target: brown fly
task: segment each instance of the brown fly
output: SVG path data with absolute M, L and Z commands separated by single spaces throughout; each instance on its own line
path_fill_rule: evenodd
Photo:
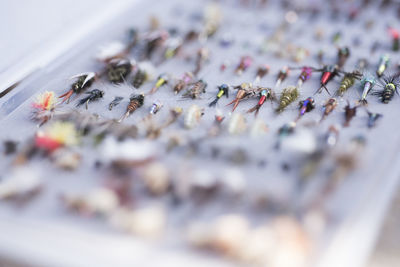
M 128 117 L 135 111 L 143 105 L 144 101 L 144 94 L 141 94 L 137 95 L 133 95 L 130 97 L 130 101 L 127 107 L 126 112 L 118 121 L 119 122 L 121 122 Z

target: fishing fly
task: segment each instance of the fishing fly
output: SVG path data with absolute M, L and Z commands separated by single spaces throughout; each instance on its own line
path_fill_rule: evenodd
M 399 49 L 400 44 L 399 39 L 400 39 L 400 35 L 399 31 L 391 27 L 388 27 L 388 31 L 392 39 L 392 50 L 394 51 L 398 51 Z
M 366 99 L 369 93 L 374 86 L 376 82 L 375 78 L 372 76 L 366 76 L 362 81 L 363 90 L 361 98 L 359 101 L 360 104 L 365 105 L 368 103 Z
M 110 82 L 115 83 L 120 83 L 124 81 L 127 76 L 131 73 L 133 66 L 133 65 L 129 59 L 125 58 L 115 58 L 110 61 L 107 65 L 107 71 L 106 69 L 107 76 Z
M 261 90 L 260 94 L 260 98 L 258 102 L 254 107 L 250 108 L 247 112 L 250 113 L 255 111 L 255 116 L 257 116 L 260 109 L 267 99 L 274 100 L 276 99 L 275 94 L 271 88 L 270 88 L 263 87 L 258 90 Z
M 339 69 L 343 68 L 343 67 L 348 59 L 350 55 L 350 49 L 347 47 L 341 47 L 343 48 L 338 48 L 337 61 L 337 65 Z
M 98 89 L 95 89 L 85 93 L 89 95 L 88 96 L 82 99 L 77 103 L 77 107 L 83 105 L 84 103 L 87 110 L 89 102 L 92 102 L 97 100 L 103 97 L 105 92 Z
M 238 75 L 240 75 L 249 68 L 252 64 L 253 63 L 253 59 L 249 56 L 242 56 L 238 65 L 235 70 L 235 73 Z
M 138 89 L 139 88 L 146 82 L 152 79 L 153 79 L 155 70 L 153 65 L 149 62 L 143 62 L 139 64 L 139 65 L 136 72 L 133 77 L 132 84 L 134 87 Z
M 222 127 L 222 123 L 225 118 L 220 110 L 217 109 L 216 112 L 215 118 L 213 124 L 208 131 L 207 136 L 211 137 L 215 137 L 219 135 L 221 133 Z
M 345 107 L 345 118 L 344 127 L 348 127 L 350 123 L 350 122 L 355 115 L 356 117 L 357 106 L 351 107 L 349 102 L 347 100 L 347 105 Z
M 121 122 L 128 117 L 135 111 L 143 105 L 144 101 L 144 94 L 140 94 L 136 95 L 132 95 L 130 98 L 130 101 L 127 107 L 126 112 L 118 121 L 119 122 Z
M 257 70 L 256 75 L 255 82 L 253 83 L 259 83 L 262 78 L 269 73 L 270 67 L 268 65 L 264 64 L 262 65 L 260 65 Z
M 212 107 L 216 105 L 220 98 L 224 95 L 228 98 L 229 96 L 229 86 L 227 84 L 223 84 L 219 86 L 218 87 L 218 92 L 215 99 L 210 103 L 209 102 L 209 107 Z
M 343 96 L 345 92 L 355 84 L 356 80 L 360 80 L 362 78 L 362 74 L 357 70 L 355 70 L 355 71 L 347 73 L 346 72 L 342 80 L 338 89 L 335 94 L 337 96 Z
M 167 74 L 163 73 L 164 74 L 161 74 L 158 78 L 154 87 L 150 90 L 149 94 L 153 94 L 162 86 L 168 83 L 169 79 L 169 76 Z
M 173 57 L 177 54 L 178 54 L 183 44 L 183 40 L 179 37 L 175 37 L 167 39 L 166 43 L 165 47 L 166 46 L 164 54 L 164 58 L 167 59 L 169 59 Z
M 71 89 L 64 94 L 58 97 L 63 99 L 61 103 L 65 103 L 64 102 L 68 103 L 71 97 L 75 92 L 75 94 L 79 94 L 91 86 L 94 81 L 96 77 L 96 73 L 94 72 L 89 72 L 85 73 L 81 73 L 71 77 L 70 79 L 76 79 L 76 81 L 71 85 Z
M 197 53 L 197 56 L 195 64 L 195 69 L 193 72 L 193 73 L 196 77 L 197 75 L 200 71 L 202 68 L 204 64 L 209 58 L 209 52 L 208 48 L 202 47 L 204 48 L 200 48 Z
M 300 74 L 298 83 L 300 86 L 307 80 L 311 77 L 312 72 L 322 72 L 322 74 L 320 80 L 320 88 L 314 94 L 321 93 L 324 88 L 328 93 L 330 96 L 330 93 L 326 86 L 332 79 L 340 74 L 345 73 L 339 69 L 338 65 L 326 65 L 319 69 L 312 67 L 302 67 L 302 73 Z
M 378 79 L 379 84 L 375 84 L 378 86 L 384 88 L 381 90 L 377 90 L 372 92 L 371 94 L 373 95 L 377 95 L 382 102 L 386 104 L 389 103 L 394 96 L 395 92 L 398 94 L 398 88 L 400 84 L 399 76 L 398 75 L 386 76 L 384 75 L 382 79 Z
M 157 100 L 155 101 L 154 101 L 150 109 L 150 112 L 149 113 L 153 115 L 157 113 L 158 113 L 158 111 L 163 107 L 163 103 L 162 105 L 161 101 Z
M 143 54 L 145 59 L 150 59 L 155 51 L 168 39 L 169 35 L 167 31 L 163 30 L 158 30 L 150 33 L 144 38 L 145 44 L 144 52 Z
M 190 129 L 195 128 L 199 123 L 201 118 L 204 114 L 204 109 L 203 109 L 196 105 L 191 105 L 185 115 L 184 120 L 184 124 L 185 128 Z
M 177 94 L 186 88 L 192 81 L 194 77 L 194 75 L 190 72 L 185 72 L 182 77 L 182 78 L 178 80 L 173 89 L 174 89 L 174 93 Z
M 51 119 L 54 114 L 55 109 L 56 105 L 55 95 L 54 92 L 44 92 L 43 94 L 39 95 L 33 103 L 32 105 L 33 109 L 33 116 L 32 116 L 34 120 L 39 121 L 39 126 L 43 125 L 45 123 L 49 120 Z
M 299 92 L 296 86 L 290 86 L 286 88 L 285 88 L 282 93 L 280 97 L 278 109 L 277 107 L 276 112 L 280 113 L 281 112 L 288 106 L 295 101 L 296 101 L 299 96 Z
M 296 122 L 290 122 L 283 125 L 283 126 L 279 128 L 278 133 L 278 140 L 275 146 L 276 149 L 279 149 L 282 141 L 283 141 L 283 139 L 290 135 L 294 133 L 296 126 Z
M 206 92 L 207 83 L 206 82 L 202 80 L 198 80 L 198 81 L 190 85 L 190 86 L 187 90 L 182 96 L 184 98 L 199 99 L 201 94 Z
M 315 94 L 323 92 L 322 91 L 322 89 L 325 89 L 330 96 L 330 93 L 326 86 L 330 80 L 331 81 L 335 76 L 339 75 L 340 71 L 338 65 L 327 65 L 320 69 L 312 69 L 315 71 L 321 71 L 322 73 L 320 81 L 320 87 L 316 92 Z
M 385 54 L 386 55 L 382 55 L 379 62 L 378 67 L 376 71 L 377 76 L 380 78 L 383 74 L 387 68 L 389 64 L 390 60 L 389 55 Z
M 376 125 L 376 121 L 384 115 L 377 113 L 370 112 L 368 111 L 367 110 L 368 118 L 367 124 L 368 128 L 372 128 Z
M 238 90 L 236 96 L 234 100 L 227 104 L 228 105 L 234 104 L 233 105 L 232 113 L 235 109 L 236 109 L 240 101 L 250 98 L 255 97 L 258 95 L 260 89 L 258 88 L 254 88 L 252 84 L 250 83 L 243 83 L 240 85 L 232 87 L 237 90 Z
M 336 99 L 334 98 L 329 98 L 326 102 L 323 107 L 323 114 L 321 120 L 322 121 L 336 108 L 338 104 Z
M 199 38 L 200 40 L 205 42 L 208 38 L 215 34 L 218 29 L 220 26 L 222 18 L 222 12 L 221 8 L 218 4 L 214 3 L 206 6 L 203 16 L 203 28 L 200 34 L 199 33 Z
M 300 74 L 298 78 L 297 87 L 300 88 L 304 83 L 305 82 L 311 78 L 312 73 L 313 69 L 310 67 L 302 67 L 301 73 Z
M 117 96 L 114 98 L 115 99 L 110 102 L 108 107 L 110 111 L 114 108 L 112 107 L 114 107 L 120 104 L 120 103 L 123 99 L 123 97 Z
M 278 74 L 277 78 L 274 89 L 275 88 L 279 87 L 282 82 L 286 79 L 290 71 L 290 69 L 286 66 L 282 68 Z
M 136 88 L 140 88 L 141 85 L 147 80 L 147 76 L 146 72 L 140 69 L 138 69 L 138 70 L 135 74 L 133 78 L 132 85 Z
M 299 102 L 299 114 L 296 120 L 296 121 L 300 119 L 306 113 L 312 111 L 315 107 L 315 101 L 313 97 L 308 97 L 308 98 Z

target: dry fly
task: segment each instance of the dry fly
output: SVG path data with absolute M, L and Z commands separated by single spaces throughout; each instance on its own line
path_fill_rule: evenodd
M 35 120 L 40 122 L 39 126 L 43 125 L 45 123 L 52 118 L 55 114 L 56 104 L 56 100 L 54 94 L 54 92 L 44 92 L 44 93 L 38 96 L 37 96 L 36 100 L 32 103 L 33 112 L 32 113 L 32 118 Z

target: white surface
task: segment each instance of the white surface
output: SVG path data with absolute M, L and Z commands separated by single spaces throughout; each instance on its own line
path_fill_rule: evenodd
M 21 252 L 40 263 L 47 262 L 48 266 L 56 265 L 65 258 L 65 265 L 84 266 L 108 266 L 108 261 L 113 262 L 119 260 L 127 264 L 150 259 L 156 266 L 175 256 L 181 263 L 190 262 L 203 263 L 188 255 L 189 262 L 177 255 L 164 252 L 154 257 L 155 251 L 143 244 L 137 248 L 138 240 L 113 233 L 101 232 L 101 234 L 89 224 L 82 226 L 79 218 L 75 222 L 54 220 L 59 214 L 59 205 L 51 202 L 56 192 L 62 189 L 61 180 L 67 185 L 72 185 L 80 177 L 68 177 L 66 173 L 61 173 L 57 179 L 49 180 L 49 187 L 53 187 L 52 196 L 41 200 L 45 209 L 38 208 L 28 211 L 26 215 L 14 214 L 8 209 L 1 209 L 0 230 L 5 234 L 0 234 L 0 252 L 20 258 Z M 369 164 L 376 164 L 375 172 L 365 169 L 360 170 L 346 182 L 345 187 L 341 189 L 333 201 L 334 211 L 345 217 L 323 258 L 323 266 L 359 267 L 369 250 L 376 233 L 376 228 L 381 218 L 393 185 L 396 184 L 398 169 L 387 169 L 396 157 L 396 148 L 391 143 L 399 139 L 391 134 L 386 141 L 381 138 L 383 131 L 390 128 L 395 133 L 398 126 L 392 124 L 398 116 L 392 110 L 398 111 L 399 98 L 389 105 L 381 105 L 371 96 L 370 106 L 376 111 L 383 112 L 385 116 L 379 124 L 379 128 L 369 131 L 365 127 L 365 115 L 362 110 L 352 122 L 352 127 L 343 130 L 340 139 L 345 141 L 356 134 L 361 133 L 368 135 L 368 147 L 364 156 Z M 65 90 L 66 80 L 80 63 L 86 71 L 93 65 L 87 62 L 90 57 L 89 55 L 74 65 L 67 66 L 57 73 L 57 77 L 47 77 L 50 81 L 34 83 L 30 89 L 31 95 L 38 90 L 56 90 L 57 95 Z M 25 121 L 29 113 L 30 101 L 26 101 L 0 124 L 4 127 L 19 127 L 20 131 L 13 133 L 2 133 L 1 137 L 11 137 L 22 140 L 34 130 L 35 124 L 28 124 L 22 129 L 20 122 Z M 278 118 L 272 116 L 270 105 L 261 111 L 259 116 L 270 119 L 268 123 L 271 129 L 268 137 L 260 143 L 270 148 L 274 142 L 277 129 L 285 122 L 295 117 L 298 111 L 289 110 Z M 108 92 L 103 101 L 91 104 L 90 109 L 106 116 L 114 116 L 121 113 L 125 107 L 124 101 L 112 114 L 104 112 L 104 107 L 114 95 Z M 207 95 L 199 102 L 205 105 L 209 97 L 215 96 L 215 85 L 228 78 L 230 74 L 211 76 Z M 321 124 L 320 131 L 324 131 L 331 122 L 341 123 L 343 119 L 342 109 L 345 103 L 341 102 L 336 112 L 330 116 L 328 120 Z M 284 183 L 274 169 L 269 174 L 266 187 L 274 188 L 278 182 Z M 271 73 L 264 81 L 272 83 L 279 68 L 287 60 L 283 60 L 272 66 Z M 306 94 L 312 93 L 318 84 L 318 74 L 304 86 Z M 161 100 L 169 106 L 175 103 L 167 92 L 163 92 Z M 353 56 L 348 66 L 352 65 L 367 49 L 359 49 Z M 233 83 L 254 78 L 252 73 L 247 72 L 241 79 L 235 77 Z M 306 115 L 313 119 L 320 118 L 320 109 Z M 392 151 L 390 157 L 384 159 L 376 151 Z M 79 188 L 84 188 L 92 185 L 90 181 L 80 181 Z M 210 123 L 213 114 L 209 111 L 202 120 Z M 238 110 L 242 111 L 255 103 L 249 102 L 240 106 Z M 186 65 L 173 69 L 175 75 L 179 75 Z M 125 87 L 120 90 L 126 96 L 131 93 L 131 88 Z M 143 115 L 152 101 L 147 99 L 146 108 L 136 113 Z M 236 56 L 244 50 L 229 51 L 229 56 Z M 291 75 L 287 84 L 295 82 L 297 73 Z M 160 67 L 162 71 L 172 69 L 170 63 Z M 330 53 L 327 61 L 334 60 L 336 50 Z M 223 142 L 237 143 L 237 139 L 227 138 Z M 317 96 L 319 103 L 328 96 L 326 95 Z M 274 61 L 268 57 L 259 56 L 258 60 L 268 60 Z M 115 253 L 108 254 L 110 247 L 117 248 Z M 163 116 L 169 107 L 165 107 L 158 116 Z M 132 123 L 137 119 L 133 116 L 126 121 Z M 260 18 L 263 13 L 255 13 L 254 18 Z M 81 239 L 84 243 L 76 244 L 75 239 Z M 113 85 L 108 87 L 109 92 L 116 89 Z M 256 150 L 254 154 L 264 154 L 262 150 Z M 342 29 L 347 25 L 342 22 L 339 24 Z M 253 140 L 249 140 L 248 144 L 258 144 Z M 352 98 L 358 97 L 355 89 Z M 188 103 L 182 102 L 182 106 L 187 107 Z M 221 103 L 226 103 L 227 99 L 221 99 Z M 371 206 L 367 201 L 375 200 Z M 34 60 L 27 60 L 31 63 L 38 63 Z M 40 246 L 36 244 L 46 244 L 51 246 Z M 49 73 L 56 68 L 51 66 Z M 56 66 L 65 62 L 56 62 Z M 249 121 L 254 117 L 248 115 Z M 310 59 L 311 64 L 315 65 L 314 61 Z M 54 57 L 49 57 L 47 63 Z M 374 63 L 378 58 L 372 58 Z M 45 87 L 35 87 L 41 84 Z M 224 108 L 225 113 L 230 108 Z M 349 36 L 346 42 L 350 43 Z M 349 195 L 347 190 L 352 189 Z M 99 260 L 101 255 L 104 261 Z M 226 71 L 232 71 L 232 67 Z M 332 87 L 338 84 L 332 83 Z M 148 89 L 149 84 L 144 88 Z
M 97 231 L 87 230 L 71 227 L 62 223 L 50 223 L 38 220 L 19 219 L 2 217 L 0 221 L 0 247 L 1 255 L 5 255 L 7 259 L 16 259 L 16 263 L 27 264 L 30 266 L 56 266 L 61 267 L 116 266 L 121 267 L 144 266 L 164 266 L 168 267 L 185 266 L 191 266 L 195 267 L 206 266 L 210 266 L 229 267 L 230 263 L 224 263 L 216 259 L 201 257 L 201 255 L 191 252 L 186 252 L 183 258 L 180 251 L 162 248 L 155 242 L 147 242 L 123 234 L 119 235 L 102 231 L 101 235 Z
M 106 21 L 114 17 L 128 6 L 132 4 L 135 0 L 123 0 L 107 1 L 85 0 L 81 1 L 75 0 L 70 1 L 60 0 L 56 1 L 48 0 L 28 1 L 30 0 L 23 0 L 19 1 L 0 1 L 0 34 L 8 38 L 2 38 L 0 45 L 0 92 L 7 88 L 16 82 L 30 74 L 34 71 L 45 66 L 57 57 L 66 52 L 81 39 L 90 32 L 92 32 L 100 25 Z

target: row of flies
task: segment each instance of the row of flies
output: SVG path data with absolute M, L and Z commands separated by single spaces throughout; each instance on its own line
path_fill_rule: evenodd
M 70 78 L 75 80 L 67 91 L 59 97 L 61 100 L 61 104 L 65 102 L 68 103 L 73 95 L 79 95 L 89 89 L 96 80 L 106 77 L 112 83 L 117 84 L 125 82 L 130 74 L 134 73 L 132 84 L 135 88 L 139 88 L 143 83 L 152 79 L 154 70 L 152 63 L 150 62 L 152 54 L 168 40 L 173 39 L 168 36 L 172 33 L 157 29 L 143 35 L 143 38 L 139 38 L 139 34 L 137 30 L 133 29 L 129 31 L 129 36 L 127 44 L 121 44 L 120 48 L 111 47 L 105 54 L 96 58 L 106 65 L 101 72 L 91 72 L 81 73 Z M 199 81 L 193 84 L 193 74 L 187 73 L 175 87 L 175 91 L 179 92 L 190 83 L 193 87 L 185 93 L 183 97 L 192 98 L 197 98 L 201 92 L 205 92 L 206 83 Z M 130 96 L 129 103 L 127 107 L 126 112 L 119 121 L 121 121 L 127 117 L 138 108 L 143 105 L 145 94 L 134 94 Z M 104 95 L 104 91 L 97 89 L 84 93 L 88 95 L 78 101 L 77 106 L 85 105 L 87 110 L 89 103 L 101 99 Z M 178 52 L 183 43 L 193 40 L 191 36 L 196 33 L 189 32 L 184 41 L 172 46 L 166 46 L 164 58 L 169 58 Z M 161 87 L 169 82 L 169 75 L 163 74 L 158 77 L 154 86 L 148 94 L 153 94 Z M 143 51 L 140 65 L 135 62 L 127 57 L 134 47 L 139 47 Z M 206 50 L 202 49 L 197 53 L 196 68 L 199 69 L 206 56 Z M 124 99 L 120 96 L 117 96 L 108 105 L 110 111 Z M 156 101 L 151 108 L 151 112 L 156 113 L 162 106 L 160 102 Z M 194 73 L 199 72 L 195 70 Z
M 245 83 L 235 86 L 224 84 L 218 86 L 216 98 L 209 103 L 210 107 L 216 106 L 219 100 L 223 96 L 229 97 L 230 88 L 237 91 L 235 98 L 227 105 L 233 105 L 232 112 L 236 109 L 240 102 L 247 99 L 259 98 L 258 103 L 246 112 L 250 113 L 254 112 L 256 116 L 264 103 L 268 100 L 279 102 L 275 112 L 280 113 L 299 98 L 299 91 L 303 84 L 310 79 L 313 72 L 321 72 L 320 86 L 314 94 L 321 93 L 324 89 L 331 95 L 326 85 L 337 76 L 344 76 L 334 96 L 341 96 L 360 79 L 363 90 L 361 97 L 356 106 L 351 108 L 349 103 L 346 107 L 346 120 L 350 120 L 355 114 L 357 106 L 368 104 L 366 98 L 370 93 L 379 97 L 383 103 L 388 103 L 393 97 L 399 86 L 399 74 L 389 76 L 383 75 L 389 64 L 389 57 L 384 54 L 381 58 L 376 71 L 377 78 L 369 74 L 365 75 L 361 74 L 368 66 L 367 60 L 363 59 L 359 60 L 356 70 L 349 72 L 344 72 L 343 67 L 350 55 L 350 50 L 345 47 L 338 49 L 337 63 L 332 65 L 325 65 L 320 68 L 316 68 L 308 66 L 300 67 L 285 67 L 280 70 L 273 88 L 259 86 L 255 86 L 251 83 Z M 137 64 L 126 58 L 113 58 L 108 61 L 105 69 L 99 73 L 92 72 L 82 73 L 72 77 L 76 79 L 67 92 L 60 96 L 63 102 L 68 102 L 73 94 L 77 95 L 88 89 L 96 79 L 106 75 L 109 81 L 113 83 L 125 82 L 129 74 L 134 71 L 132 85 L 138 89 L 142 84 L 151 79 L 153 70 L 150 63 Z M 193 99 L 199 99 L 206 90 L 207 84 L 203 79 L 196 79 L 196 75 L 191 72 L 185 72 L 180 78 L 175 80 L 172 86 L 175 95 L 185 90 L 181 97 Z M 283 89 L 278 100 L 275 91 L 287 77 L 291 70 L 301 69 L 296 86 L 289 86 Z M 145 94 L 135 94 L 130 97 L 126 112 L 119 121 L 126 118 L 144 103 Z M 103 97 L 104 91 L 97 89 L 86 92 L 87 96 L 79 100 L 78 106 L 85 104 L 87 109 L 89 103 Z M 315 108 L 315 101 L 313 97 L 309 97 L 299 102 L 299 114 L 297 120 L 305 114 Z M 155 84 L 147 94 L 154 94 L 161 87 L 170 83 L 170 76 L 162 73 L 156 80 Z M 235 73 L 243 73 L 253 62 L 249 56 L 243 56 L 235 69 Z M 324 105 L 324 113 L 321 121 L 334 110 L 337 105 L 337 100 L 331 97 Z M 269 71 L 269 65 L 259 65 L 254 83 L 258 83 Z M 123 97 L 117 95 L 109 105 L 110 110 L 122 101 Z M 163 106 L 160 102 L 156 101 L 151 110 L 155 113 Z M 199 50 L 198 55 L 200 61 L 204 51 Z M 372 90 L 376 86 L 381 90 Z
M 349 126 L 349 122 L 356 114 L 356 109 L 361 105 L 367 105 L 367 96 L 370 94 L 378 96 L 381 101 L 386 104 L 394 97 L 395 91 L 397 94 L 400 83 L 399 79 L 400 73 L 389 76 L 384 74 L 388 67 L 390 59 L 388 55 L 383 55 L 380 59 L 376 72 L 377 78 L 370 74 L 362 74 L 369 65 L 367 59 L 360 59 L 355 70 L 351 72 L 344 71 L 343 67 L 350 55 L 350 49 L 346 47 L 342 48 L 338 48 L 337 63 L 332 65 L 325 65 L 320 68 L 305 66 L 298 68 L 293 68 L 285 67 L 278 73 L 274 89 L 265 87 L 253 87 L 251 83 L 244 83 L 238 86 L 233 87 L 237 92 L 235 99 L 227 105 L 233 104 L 233 111 L 237 107 L 240 101 L 259 96 L 259 102 L 253 107 L 248 110 L 248 112 L 255 112 L 256 116 L 261 107 L 267 99 L 278 102 L 278 106 L 275 112 L 281 112 L 298 99 L 300 94 L 299 91 L 303 84 L 310 79 L 313 72 L 321 72 L 320 85 L 315 94 L 320 93 L 325 89 L 328 94 L 331 95 L 327 87 L 328 83 L 338 76 L 343 76 L 339 87 L 335 93 L 335 97 L 342 96 L 359 81 L 363 90 L 360 98 L 356 106 L 350 107 L 349 102 L 345 109 L 345 115 L 346 119 L 345 126 Z M 301 70 L 296 86 L 287 86 L 282 92 L 278 100 L 274 91 L 287 77 L 290 71 L 297 69 Z M 313 97 L 309 97 L 299 102 L 299 114 L 296 121 L 302 117 L 305 113 L 315 109 L 315 101 Z M 327 100 L 323 107 L 324 111 L 321 121 L 335 109 L 337 105 L 337 99 L 333 97 Z M 255 81 L 258 81 L 269 72 L 269 66 L 263 65 L 258 68 Z M 219 98 L 224 94 L 228 95 L 228 86 L 224 84 L 219 87 L 219 91 L 215 100 L 209 104 L 211 106 L 215 105 Z M 244 63 L 249 61 L 248 57 L 242 57 L 236 71 L 240 73 L 246 69 L 249 65 Z M 368 112 L 369 118 L 368 126 L 372 127 L 374 123 L 381 115 L 376 113 Z M 379 87 L 379 90 L 373 90 L 374 87 Z

